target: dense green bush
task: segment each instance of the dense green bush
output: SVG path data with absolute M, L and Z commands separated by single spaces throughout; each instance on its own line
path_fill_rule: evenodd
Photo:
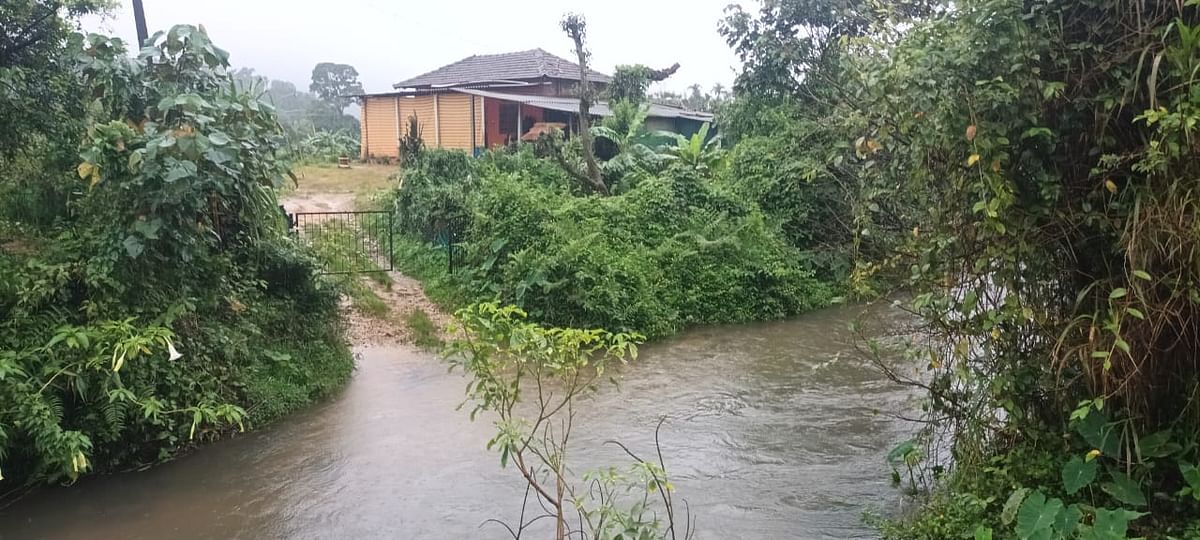
M 400 179 L 402 189 L 398 189 L 390 203 L 398 227 L 425 240 L 434 240 L 437 235 L 444 232 L 450 224 L 462 224 L 466 218 L 465 203 L 466 194 L 472 190 L 478 179 L 478 164 L 468 155 L 461 152 L 437 149 L 419 151 L 407 160 Z
M 729 173 L 725 177 L 729 189 L 746 199 L 754 202 L 778 224 L 785 239 L 792 245 L 805 250 L 821 261 L 823 276 L 832 279 L 844 278 L 849 272 L 851 257 L 850 248 L 857 232 L 854 228 L 852 192 L 829 171 L 813 149 L 803 147 L 813 142 L 777 134 L 773 136 L 756 136 L 745 138 L 730 150 Z
M 414 207 L 412 215 L 429 221 L 398 220 L 400 232 L 414 238 L 428 238 L 428 223 L 446 215 L 459 216 L 459 270 L 453 278 L 461 300 L 497 299 L 523 307 L 534 319 L 561 326 L 608 328 L 662 337 L 694 324 L 745 321 L 789 316 L 831 302 L 836 287 L 815 279 L 806 255 L 788 245 L 755 205 L 712 179 L 710 174 L 680 163 L 616 196 L 581 196 L 573 190 L 570 180 L 552 162 L 523 151 L 495 152 L 477 160 L 464 156 L 423 160 L 403 172 L 405 180 L 393 197 L 399 213 Z M 417 201 L 433 201 L 425 207 L 454 210 L 420 214 Z M 422 256 L 404 244 L 409 256 Z
M 299 163 L 337 163 L 339 157 L 353 158 L 359 155 L 360 143 L 358 132 L 343 131 L 315 131 L 307 135 L 294 135 L 290 137 L 289 151 L 294 162 Z
M 831 125 L 843 148 L 804 166 L 818 176 L 833 170 L 850 187 L 855 229 L 875 235 L 883 224 L 887 249 L 859 259 L 861 275 L 887 271 L 904 276 L 907 299 L 901 304 L 923 321 L 901 362 L 877 360 L 893 380 L 925 391 L 923 430 L 892 453 L 897 478 L 925 497 L 923 509 L 884 526 L 889 539 L 989 538 L 1052 539 L 1193 538 L 1200 513 L 1200 363 L 1200 292 L 1197 252 L 1199 159 L 1194 127 L 1200 120 L 1200 10 L 1195 2 L 970 0 L 961 2 L 903 2 L 881 11 L 871 2 L 784 1 L 764 3 L 756 16 L 734 7 L 724 32 L 747 63 L 738 90 L 755 96 L 726 110 L 748 143 L 756 126 L 793 124 L 811 149 L 838 150 L 823 141 Z M 774 186 L 764 192 L 772 197 L 785 195 Z
M 227 72 L 227 56 L 197 27 L 177 26 L 131 60 L 119 41 L 92 35 L 72 74 L 103 99 L 93 102 L 77 140 L 47 140 L 46 144 L 82 148 L 79 159 L 63 164 L 48 149 L 35 159 L 0 161 L 4 188 L 13 194 L 29 187 L 6 176 L 28 169 L 64 188 L 20 213 L 10 203 L 0 222 L 0 467 L 5 484 L 72 479 L 87 471 L 105 471 L 160 461 L 195 443 L 268 421 L 330 392 L 346 380 L 352 367 L 337 310 L 338 291 L 314 276 L 314 261 L 286 236 L 273 191 L 288 174 L 282 158 L 282 132 L 269 106 L 235 87 Z

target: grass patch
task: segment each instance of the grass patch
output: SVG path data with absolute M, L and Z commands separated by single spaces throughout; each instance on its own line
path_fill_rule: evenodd
M 282 312 L 267 314 L 260 341 L 247 352 L 253 356 L 246 363 L 242 388 L 247 408 L 255 425 L 262 426 L 330 395 L 342 387 L 349 378 L 354 368 L 353 356 L 345 344 L 339 320 L 326 314 L 302 314 L 282 316 Z
M 288 183 L 283 190 L 284 194 L 341 193 L 359 194 L 366 197 L 392 186 L 395 182 L 389 178 L 397 171 L 395 166 L 364 164 L 354 164 L 350 169 L 342 169 L 333 164 L 317 164 L 297 167 L 294 171 L 297 177 L 297 186 Z M 363 198 L 364 203 L 369 199 Z
M 438 333 L 436 325 L 426 312 L 419 308 L 415 308 L 405 317 L 405 322 L 412 333 L 414 344 L 423 349 L 430 350 L 439 349 L 444 345 Z
M 463 289 L 456 281 L 456 276 L 449 274 L 449 262 L 446 247 L 426 243 L 405 234 L 395 233 L 393 237 L 394 263 L 399 271 L 422 282 L 426 296 L 444 311 L 452 313 L 457 309 L 471 303 L 470 299 L 464 296 Z
M 347 289 L 353 306 L 359 311 L 369 316 L 380 319 L 387 319 L 391 313 L 390 306 L 360 279 L 353 276 L 344 276 L 342 280 Z

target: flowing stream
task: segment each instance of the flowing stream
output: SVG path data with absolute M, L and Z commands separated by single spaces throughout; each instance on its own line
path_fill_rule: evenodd
M 99 539 L 320 538 L 507 538 L 507 532 L 488 518 L 515 522 L 525 490 L 516 470 L 500 468 L 498 456 L 484 448 L 494 429 L 486 417 L 473 422 L 455 408 L 462 400 L 465 378 L 450 373 L 431 355 L 400 349 L 361 349 L 357 373 L 344 391 L 334 399 L 297 414 L 268 429 L 211 445 L 173 462 L 142 472 L 88 478 L 71 487 L 43 489 L 0 511 L 0 540 L 35 538 Z M 848 324 L 864 308 L 845 307 L 819 311 L 791 321 L 698 329 L 644 348 L 640 360 L 621 370 L 618 387 L 606 386 L 580 406 L 572 441 L 577 466 L 627 463 L 619 450 L 603 442 L 617 438 L 638 452 L 652 456 L 655 424 L 666 416 L 660 440 L 678 497 L 686 500 L 697 521 L 698 538 L 874 538 L 876 533 L 862 521 L 865 512 L 892 514 L 902 498 L 890 484 L 886 452 L 912 432 L 912 426 L 891 416 L 916 408 L 911 393 L 892 384 L 853 352 Z M 873 316 L 888 326 L 901 324 L 889 311 L 876 309 Z

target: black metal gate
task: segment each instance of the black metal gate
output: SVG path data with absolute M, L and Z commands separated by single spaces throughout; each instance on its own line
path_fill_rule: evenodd
M 289 214 L 289 226 L 299 241 L 313 247 L 319 254 L 324 267 L 322 274 L 343 274 L 390 271 L 394 269 L 392 237 L 392 213 L 383 211 L 347 211 L 343 212 L 304 212 Z

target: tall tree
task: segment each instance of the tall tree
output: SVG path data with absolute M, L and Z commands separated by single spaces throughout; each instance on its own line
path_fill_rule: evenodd
M 743 70 L 735 85 L 737 90 L 771 99 L 778 99 L 799 93 L 806 97 L 813 92 L 822 93 L 824 79 L 836 77 L 838 60 L 843 51 L 841 44 L 843 38 L 860 37 L 881 26 L 900 27 L 940 9 L 942 3 L 936 0 L 898 0 L 880 5 L 870 0 L 774 0 L 763 3 L 756 16 L 737 5 L 731 5 L 726 18 L 721 23 L 720 32 L 743 61 Z
M 641 103 L 645 101 L 648 87 L 652 82 L 660 82 L 673 75 L 680 67 L 678 62 L 665 69 L 655 70 L 641 64 L 629 65 L 617 65 L 607 91 L 608 97 L 614 101 L 626 100 L 635 103 Z
M 353 95 L 365 93 L 358 79 L 359 74 L 355 68 L 347 64 L 342 64 L 323 62 L 317 64 L 312 71 L 312 81 L 308 89 L 323 100 L 341 111 L 354 102 Z
M 71 69 L 71 49 L 82 49 L 82 36 L 75 32 L 71 21 L 89 13 L 103 12 L 112 4 L 104 0 L 6 0 L 0 3 L 0 155 L 10 155 L 25 146 L 28 141 L 44 136 L 51 143 L 60 136 L 78 132 L 72 128 L 82 115 L 82 93 Z

